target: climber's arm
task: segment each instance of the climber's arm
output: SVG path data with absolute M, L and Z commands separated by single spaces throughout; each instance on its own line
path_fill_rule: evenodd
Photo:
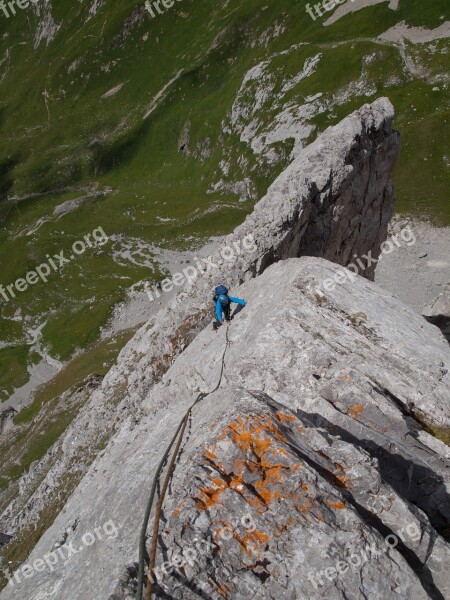
M 246 301 L 242 299 L 236 297 L 228 296 L 231 302 L 237 303 L 238 304 L 244 306 L 246 305 Z

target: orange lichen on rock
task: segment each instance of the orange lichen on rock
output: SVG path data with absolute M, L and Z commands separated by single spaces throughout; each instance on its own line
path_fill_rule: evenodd
M 293 415 L 286 413 L 282 411 L 278 411 L 277 410 L 276 415 L 280 422 L 282 423 L 286 422 L 286 421 L 291 423 L 296 421 L 296 419 Z
M 232 535 L 234 539 L 238 542 L 242 550 L 245 551 L 248 556 L 254 555 L 257 559 L 261 558 L 263 552 L 270 537 L 269 535 L 258 531 L 255 529 L 254 531 L 248 532 L 243 536 L 239 535 L 239 534 L 236 530 L 232 531 Z
M 284 448 L 273 448 L 273 437 L 276 441 L 283 442 L 287 441 L 276 426 L 272 423 L 268 417 L 255 416 L 251 419 L 245 420 L 241 418 L 236 422 L 228 425 L 233 443 L 249 458 L 244 461 L 237 461 L 240 466 L 243 462 L 249 471 L 261 478 L 252 484 L 258 493 L 259 498 L 254 498 L 253 501 L 256 505 L 261 504 L 261 499 L 265 505 L 282 496 L 279 492 L 279 485 L 283 479 L 285 471 L 291 471 L 300 468 L 300 464 L 290 466 L 273 462 L 272 456 L 288 456 Z
M 280 524 L 276 525 L 275 529 L 274 530 L 274 536 L 276 537 L 280 537 L 282 536 L 284 532 L 288 531 L 290 527 L 291 527 L 295 524 L 296 520 L 291 517 L 287 519 L 285 523 Z
M 351 416 L 356 417 L 360 415 L 364 412 L 364 407 L 358 404 L 356 404 L 349 408 L 348 413 Z
M 347 489 L 351 489 L 351 485 L 350 487 L 349 483 L 351 480 L 351 478 L 343 472 L 340 474 L 336 475 L 336 479 L 338 480 L 338 486 Z
M 207 488 L 203 486 L 199 488 L 200 496 L 199 500 L 196 504 L 197 508 L 201 510 L 205 510 L 214 506 L 219 502 L 220 495 L 228 488 L 227 482 L 216 477 L 213 481 L 215 487 Z
M 231 540 L 232 538 L 238 543 L 241 550 L 249 556 L 254 555 L 257 559 L 261 559 L 266 546 L 270 539 L 269 535 L 254 529 L 250 531 L 245 528 L 245 532 L 237 525 L 219 519 L 214 521 L 213 539 L 216 545 L 220 547 L 224 540 Z
M 244 538 L 244 542 L 246 549 L 248 555 L 256 555 L 257 558 L 260 559 L 270 538 L 271 537 L 267 534 L 255 530 L 251 532 L 248 532 Z
M 342 510 L 345 508 L 345 504 L 341 501 L 336 501 L 334 502 L 329 500 L 325 500 L 325 503 L 329 506 L 336 509 L 341 510 Z
M 313 505 L 311 501 L 307 500 L 302 504 L 301 505 L 297 505 L 297 507 L 300 511 L 305 513 L 310 511 Z
M 186 500 L 182 500 L 178 506 L 172 513 L 173 516 L 178 517 L 180 514 L 181 510 L 185 504 L 186 502 Z
M 272 438 L 285 444 L 288 440 L 282 434 L 277 426 L 270 420 L 268 416 L 253 415 L 246 418 L 247 419 L 240 418 L 235 422 L 228 425 L 220 437 L 228 436 L 231 429 L 232 433 L 232 441 L 244 451 L 253 450 L 254 446 L 259 447 L 264 451 L 272 442 Z
M 336 477 L 338 486 L 347 489 L 345 490 L 350 490 L 352 486 L 348 484 L 351 480 L 349 476 L 345 474 L 344 469 L 338 463 L 334 463 L 336 464 L 334 465 L 339 472 L 335 477 Z
M 320 510 L 320 507 L 315 499 L 309 499 L 311 500 L 306 500 L 302 503 L 295 502 L 294 505 L 297 511 L 301 512 L 303 517 L 309 522 L 310 521 L 306 515 L 310 515 L 319 521 L 324 521 L 324 518 Z
M 235 421 L 227 425 L 220 433 L 218 437 L 220 441 L 231 439 L 232 443 L 241 451 L 241 455 L 235 458 L 232 464 L 226 468 L 219 462 L 218 457 L 221 453 L 219 444 L 205 451 L 205 460 L 218 472 L 219 476 L 208 476 L 212 485 L 200 487 L 196 505 L 201 511 L 210 508 L 219 502 L 221 494 L 227 490 L 232 490 L 238 493 L 251 505 L 257 508 L 265 509 L 269 503 L 278 498 L 285 498 L 289 497 L 289 492 L 282 489 L 283 482 L 287 481 L 285 474 L 301 468 L 299 463 L 293 465 L 283 464 L 283 460 L 275 459 L 289 457 L 289 453 L 283 446 L 287 444 L 287 440 L 276 425 L 268 416 L 256 415 L 250 415 L 245 418 L 240 417 Z
M 218 593 L 221 597 L 226 598 L 228 597 L 230 592 L 231 592 L 232 587 L 225 584 L 218 584 L 214 591 Z

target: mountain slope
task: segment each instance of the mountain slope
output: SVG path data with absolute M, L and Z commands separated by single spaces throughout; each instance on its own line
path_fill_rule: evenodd
M 122 351 L 116 365 L 103 377 L 96 377 L 63 393 L 60 385 L 53 389 L 54 396 L 44 400 L 40 397 L 13 419 L 6 417 L 5 430 L 0 438 L 0 450 L 4 458 L 1 472 L 3 489 L 0 493 L 0 509 L 5 529 L 15 534 L 14 541 L 5 548 L 4 554 L 12 564 L 23 561 L 31 548 L 49 526 L 97 456 L 115 435 L 117 428 L 127 415 L 134 421 L 142 411 L 142 403 L 153 386 L 211 318 L 210 291 L 217 281 L 226 281 L 232 288 L 262 272 L 273 262 L 307 254 L 321 256 L 343 265 L 350 265 L 354 254 L 378 256 L 393 208 L 393 197 L 390 179 L 399 150 L 400 134 L 392 128 L 393 108 L 387 99 L 380 99 L 370 105 L 365 105 L 335 126 L 330 128 L 300 153 L 290 166 L 281 173 L 249 216 L 209 257 L 207 249 L 199 257 L 207 267 L 193 274 L 191 264 L 178 294 L 140 329 Z M 367 269 L 364 274 L 371 278 L 373 269 Z M 223 252 L 227 247 L 229 258 L 225 260 Z M 230 261 L 229 249 L 235 251 Z
M 423 26 L 442 35 L 448 13 L 446 0 L 435 0 L 425 11 L 421 0 L 401 0 L 394 11 L 386 1 L 345 16 L 327 27 L 324 19 L 313 21 L 297 0 L 258 2 L 234 0 L 219 5 L 209 0 L 185 0 L 153 19 L 142 4 L 43 0 L 0 22 L 1 141 L 0 146 L 0 254 L 15 257 L 1 262 L 2 284 L 10 284 L 60 249 L 70 253 L 71 244 L 101 225 L 111 240 L 101 251 L 86 253 L 52 278 L 51 284 L 28 289 L 0 307 L 0 387 L 3 400 L 28 381 L 30 369 L 41 364 L 52 370 L 51 360 L 64 362 L 97 341 L 101 330 L 131 285 L 150 279 L 160 279 L 163 268 L 154 247 L 180 248 L 201 243 L 207 235 L 229 233 L 244 217 L 273 180 L 317 133 L 382 92 L 388 94 L 397 109 L 397 125 L 404 133 L 404 151 L 395 175 L 399 209 L 419 209 L 448 221 L 447 195 L 448 181 L 448 51 L 446 38 L 419 43 L 380 36 L 401 22 L 412 27 Z

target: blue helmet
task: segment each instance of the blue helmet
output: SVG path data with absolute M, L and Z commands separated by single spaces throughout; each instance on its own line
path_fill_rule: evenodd
M 227 295 L 222 294 L 220 295 L 219 295 L 218 299 L 220 302 L 222 306 L 227 306 L 230 302 L 230 301 Z

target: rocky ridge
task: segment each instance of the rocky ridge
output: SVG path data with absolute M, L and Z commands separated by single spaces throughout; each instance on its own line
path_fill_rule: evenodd
M 216 386 L 224 334 L 201 329 L 210 319 L 209 293 L 213 284 L 225 279 L 235 293 L 252 300 L 232 323 L 220 391 L 196 411 L 164 512 L 170 527 L 161 534 L 160 559 L 171 555 L 192 527 L 194 535 L 213 540 L 213 558 L 200 569 L 185 567 L 159 586 L 160 597 L 192 598 L 201 573 L 216 582 L 216 598 L 219 584 L 231 587 L 233 599 L 245 596 L 253 586 L 257 598 L 320 597 L 324 589 L 304 588 L 311 570 L 327 565 L 317 547 L 317 535 L 342 557 L 347 543 L 356 544 L 356 533 L 371 542 L 408 528 L 420 530 L 420 539 L 404 539 L 394 553 L 384 552 L 381 562 L 371 560 L 347 582 L 337 578 L 327 589 L 332 597 L 364 597 L 371 585 L 388 597 L 447 597 L 444 563 L 448 560 L 448 546 L 441 535 L 448 522 L 448 447 L 427 431 L 448 431 L 448 347 L 438 330 L 372 283 L 361 278 L 338 285 L 333 292 L 320 292 L 324 279 L 335 277 L 355 257 L 371 251 L 376 258 L 392 212 L 393 194 L 389 179 L 399 148 L 399 134 L 391 129 L 393 113 L 390 103 L 385 98 L 360 109 L 318 138 L 282 173 L 243 224 L 226 241 L 228 247 L 252 234 L 257 249 L 198 278 L 142 328 L 121 354 L 118 361 L 51 453 L 58 459 L 30 498 L 26 484 L 2 517 L 18 529 L 39 518 L 49 489 L 56 489 L 60 478 L 77 467 L 77 458 L 108 429 L 116 430 L 107 448 L 100 453 L 58 517 L 36 546 L 30 560 L 110 519 L 120 526 L 120 536 L 85 549 L 67 564 L 23 582 L 13 590 L 44 592 L 57 587 L 57 597 L 71 597 L 80 590 L 88 597 L 126 594 L 134 586 L 133 569 L 122 571 L 136 559 L 137 535 L 153 471 L 171 432 L 196 394 Z M 256 544 L 257 564 L 243 561 L 235 547 L 220 548 L 212 536 L 218 520 L 241 515 L 234 489 L 242 484 L 249 493 L 238 494 L 262 537 L 236 541 L 245 555 Z M 298 538 L 311 544 L 309 553 L 299 569 Z M 249 436 L 257 440 L 255 457 L 241 440 Z M 260 449 L 269 443 L 278 446 L 276 456 Z M 214 464 L 202 462 L 208 451 L 218 457 Z M 92 565 L 89 575 L 80 566 L 87 560 Z M 274 469 L 275 480 L 266 482 L 266 474 Z M 304 481 L 296 472 L 308 471 Z M 305 499 L 297 495 L 304 484 Z M 221 499 L 210 506 L 208 497 Z M 286 259 L 308 255 L 319 258 Z M 11 597 L 8 587 L 1 597 Z
M 400 135 L 392 128 L 393 108 L 388 99 L 380 99 L 370 105 L 365 105 L 336 126 L 330 128 L 312 144 L 303 150 L 291 165 L 276 179 L 250 216 L 224 242 L 224 246 L 233 247 L 251 234 L 256 244 L 255 251 L 241 254 L 235 261 L 222 263 L 186 286 L 170 304 L 147 322 L 121 352 L 117 364 L 104 378 L 100 389 L 95 391 L 72 424 L 50 452 L 56 460 L 49 468 L 47 456 L 34 471 L 39 472 L 39 478 L 24 476 L 15 498 L 2 514 L 2 520 L 12 533 L 36 522 L 47 504 L 48 490 L 57 490 L 62 478 L 78 479 L 86 471 L 85 455 L 99 450 L 114 429 L 126 416 L 137 421 L 141 410 L 141 404 L 155 383 L 211 317 L 210 298 L 212 287 L 223 279 L 232 287 L 260 273 L 273 262 L 302 254 L 321 256 L 343 265 L 350 263 L 354 254 L 361 255 L 372 250 L 376 256 L 380 245 L 386 236 L 387 227 L 393 208 L 393 191 L 389 178 L 399 151 Z M 372 277 L 371 271 L 367 268 L 364 275 Z
M 376 285 L 358 276 L 323 296 L 316 291 L 322 281 L 342 269 L 323 259 L 305 257 L 279 262 L 236 290 L 249 304 L 235 316 L 227 332 L 204 329 L 182 353 L 143 402 L 139 422 L 125 421 L 105 452 L 94 463 L 58 517 L 34 549 L 28 563 L 64 542 L 79 550 L 70 560 L 2 592 L 6 600 L 19 592 L 26 597 L 57 590 L 56 597 L 132 598 L 139 529 L 154 470 L 177 424 L 198 393 L 213 390 L 220 379 L 220 388 L 194 409 L 164 507 L 159 540 L 157 597 L 187 598 L 228 596 L 234 598 L 321 598 L 325 591 L 330 598 L 366 598 L 381 594 L 387 598 L 446 598 L 450 592 L 445 567 L 450 557 L 450 547 L 441 535 L 449 517 L 448 447 L 424 430 L 424 419 L 436 426 L 449 428 L 448 386 L 450 357 L 447 344 L 438 329 Z M 80 545 L 80 537 L 106 522 L 115 522 L 119 535 L 88 546 Z M 342 561 L 351 564 L 353 554 L 367 552 L 359 567 L 328 580 L 323 571 Z M 180 564 L 176 557 L 201 541 L 207 550 L 163 575 L 162 564 Z

